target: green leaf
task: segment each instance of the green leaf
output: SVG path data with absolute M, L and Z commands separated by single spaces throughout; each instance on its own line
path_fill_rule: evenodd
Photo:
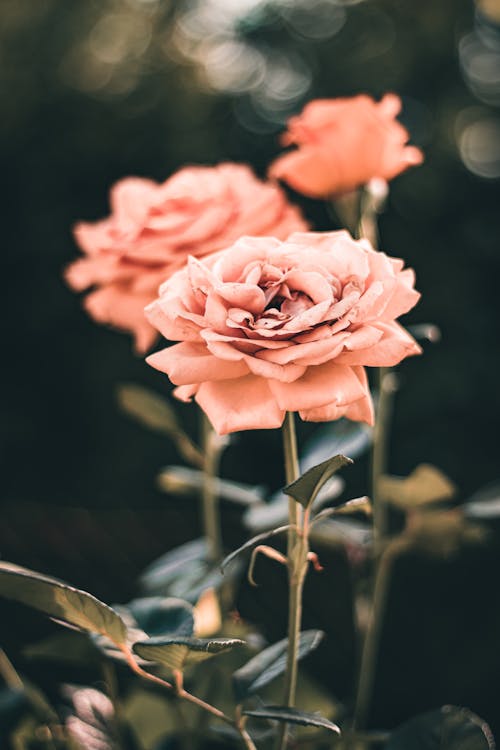
M 461 508 L 455 508 L 450 510 L 437 510 L 415 513 L 411 523 L 406 532 L 406 536 L 413 547 L 432 557 L 445 558 L 456 554 L 460 548 L 466 545 L 475 545 L 483 542 L 489 532 L 486 528 L 467 520 L 463 514 Z
M 176 636 L 189 637 L 193 634 L 194 626 L 193 608 L 188 602 L 172 597 L 145 597 L 132 600 L 126 607 L 139 627 L 149 636 Z
M 429 712 L 416 716 L 395 730 L 392 734 L 384 750 L 494 750 L 495 744 L 492 733 L 487 723 L 468 709 L 454 706 L 443 706 L 438 710 Z
M 0 595 L 32 607 L 61 622 L 92 633 L 96 633 L 109 637 L 115 644 L 124 644 L 126 640 L 126 626 L 117 612 L 88 593 L 72 587 L 58 580 L 3 561 L 0 565 Z
M 479 521 L 497 521 L 500 516 L 500 484 L 497 482 L 493 482 L 474 493 L 462 506 L 464 513 L 468 518 Z
M 317 428 L 313 434 L 312 438 L 308 440 L 300 457 L 300 465 L 303 472 L 324 461 L 333 455 L 343 454 L 355 459 L 367 452 L 373 440 L 373 428 L 361 422 L 355 422 L 345 419 L 340 419 L 323 425 Z
M 120 408 L 129 415 L 150 429 L 165 434 L 170 435 L 180 429 L 175 412 L 166 399 L 141 386 L 133 384 L 122 384 L 117 387 L 117 397 Z
M 166 638 L 158 637 L 142 642 L 135 643 L 132 648 L 135 653 L 146 660 L 160 664 L 171 671 L 183 671 L 187 667 L 201 662 L 246 644 L 241 639 L 209 639 L 183 638 Z
M 228 555 L 222 562 L 220 567 L 222 574 L 226 566 L 241 553 L 262 541 L 286 531 L 291 527 L 288 524 L 258 535 L 252 538 Z
M 175 548 L 169 551 L 153 562 L 148 566 L 141 576 L 140 580 L 143 587 L 146 591 L 153 593 L 162 593 L 168 591 L 168 587 L 176 580 L 191 563 L 197 563 L 206 560 L 208 552 L 207 541 L 203 538 L 198 538 Z
M 23 689 L 18 689 L 7 687 L 0 687 L 0 740 L 7 742 L 7 736 L 28 712 L 30 707 L 29 701 Z
M 243 711 L 244 715 L 256 718 L 272 720 L 280 722 L 322 728 L 326 729 L 340 735 L 341 731 L 337 725 L 321 716 L 317 714 L 304 712 L 299 710 L 282 706 L 264 706 L 263 708 L 252 710 Z
M 300 455 L 300 468 L 302 473 L 327 460 L 333 455 L 342 454 L 355 458 L 364 453 L 369 447 L 372 441 L 373 429 L 363 424 L 341 419 L 317 428 L 311 439 L 306 443 L 304 452 Z M 288 509 L 289 499 L 281 490 L 272 496 L 268 502 L 260 502 L 249 508 L 244 517 L 245 526 L 253 533 L 263 532 L 286 523 L 288 518 Z M 313 506 L 318 507 L 337 499 L 342 493 L 344 486 L 343 480 L 338 476 L 329 481 L 316 496 Z
M 207 560 L 208 550 L 205 539 L 196 539 L 170 551 L 155 561 L 145 570 L 140 579 L 143 590 L 147 593 L 175 597 L 195 603 L 207 588 L 219 588 L 225 581 L 220 571 L 220 567 Z M 234 576 L 239 575 L 239 565 L 235 564 L 227 574 Z
M 198 496 L 204 481 L 204 472 L 186 467 L 173 465 L 167 467 L 161 471 L 157 478 L 158 485 L 161 490 L 170 494 Z M 222 500 L 246 507 L 255 505 L 263 501 L 263 491 L 261 487 L 234 482 L 216 477 L 213 483 L 215 494 Z
M 257 692 L 266 685 L 285 672 L 286 668 L 288 639 L 286 638 L 263 650 L 233 674 L 233 688 L 237 702 L 241 703 L 247 697 Z M 303 658 L 318 647 L 323 638 L 324 632 L 317 630 L 308 630 L 300 633 L 298 653 L 298 660 Z
M 292 497 L 306 508 L 312 504 L 318 493 L 328 480 L 340 469 L 345 466 L 353 463 L 352 459 L 340 454 L 333 457 L 309 469 L 299 478 L 284 488 L 284 493 Z
M 203 467 L 203 455 L 180 426 L 175 413 L 166 399 L 151 391 L 135 384 L 123 384 L 117 387 L 117 396 L 118 402 L 123 411 L 151 430 L 167 435 L 175 441 L 178 451 L 187 461 L 197 466 Z
M 93 642 L 87 635 L 75 630 L 61 630 L 40 641 L 26 646 L 22 651 L 23 656 L 29 659 L 57 662 L 80 665 L 84 664 L 89 665 L 94 662 L 98 664 L 100 660 L 100 656 Z
M 434 466 L 427 464 L 421 464 L 406 478 L 387 476 L 383 476 L 379 479 L 378 492 L 387 502 L 404 510 L 432 505 L 452 498 L 456 492 L 456 488 L 452 481 Z
M 338 504 L 337 506 L 326 508 L 314 516 L 311 525 L 314 525 L 333 516 L 344 515 L 349 515 L 357 513 L 362 513 L 367 516 L 372 516 L 372 505 L 367 495 Z

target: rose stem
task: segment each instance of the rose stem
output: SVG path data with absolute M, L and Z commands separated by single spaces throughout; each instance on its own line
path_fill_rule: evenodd
M 374 432 L 371 462 L 371 493 L 373 508 L 373 525 L 375 553 L 376 559 L 382 547 L 387 530 L 387 512 L 383 499 L 379 494 L 378 487 L 380 478 L 386 470 L 387 445 L 391 406 L 391 396 L 394 389 L 389 385 L 392 381 L 389 368 L 376 368 L 376 378 L 378 390 L 378 399 Z M 356 232 L 357 239 L 367 238 L 376 251 L 379 246 L 379 238 L 377 220 L 377 216 L 381 209 L 382 204 L 368 187 L 360 190 L 359 209 L 359 219 Z
M 368 626 L 363 646 L 362 660 L 354 711 L 353 726 L 354 731 L 364 729 L 372 697 L 380 640 L 394 562 L 401 552 L 407 548 L 408 542 L 403 536 L 392 540 L 383 550 L 376 570 L 374 590 L 373 603 Z
M 221 453 L 219 442 L 206 415 L 202 411 L 203 457 L 202 505 L 202 513 L 204 533 L 208 548 L 208 557 L 213 562 L 219 562 L 222 558 L 222 545 L 218 497 L 215 488 Z
M 400 540 L 395 540 L 386 547 L 387 525 L 387 508 L 383 498 L 379 492 L 379 481 L 387 469 L 387 454 L 389 430 L 395 387 L 395 377 L 390 368 L 379 367 L 376 372 L 378 395 L 371 461 L 371 490 L 373 509 L 373 522 L 375 565 L 372 607 L 363 646 L 353 722 L 353 730 L 362 729 L 365 725 L 372 696 L 381 635 L 386 606 L 393 561 L 400 548 Z M 364 237 L 369 240 L 374 249 L 378 249 L 379 243 L 377 216 L 381 208 L 369 191 L 364 190 L 360 203 L 360 214 L 357 234 L 358 238 Z
M 377 371 L 378 389 L 378 400 L 372 452 L 371 469 L 371 476 L 374 529 L 374 545 L 376 558 L 381 554 L 387 535 L 387 507 L 379 492 L 378 486 L 380 479 L 387 471 L 387 461 L 389 430 L 391 420 L 393 404 L 393 397 L 396 390 L 396 377 L 390 368 L 379 367 Z
M 289 496 L 289 521 L 290 527 L 288 532 L 287 555 L 289 587 L 287 663 L 285 677 L 284 705 L 291 708 L 295 705 L 298 665 L 298 652 L 302 611 L 302 596 L 304 583 L 307 570 L 308 536 L 308 513 L 302 513 L 302 506 Z M 298 478 L 300 473 L 297 450 L 294 416 L 293 412 L 287 412 L 283 425 L 283 440 L 286 483 L 289 484 Z M 287 738 L 287 724 L 282 724 L 278 737 L 277 748 L 285 749 Z

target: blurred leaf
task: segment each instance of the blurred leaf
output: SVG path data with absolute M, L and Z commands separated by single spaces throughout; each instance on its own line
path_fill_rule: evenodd
M 320 544 L 337 547 L 340 544 L 346 548 L 350 557 L 352 551 L 356 558 L 365 558 L 372 539 L 372 530 L 367 521 L 343 517 L 338 517 L 334 520 L 325 517 L 316 525 L 312 526 L 310 538 L 315 545 Z
M 241 553 L 261 542 L 271 537 L 284 532 L 290 528 L 290 524 L 288 524 L 255 536 L 246 542 L 227 556 L 222 562 L 220 567 L 222 572 L 224 572 L 225 567 Z
M 126 627 L 119 615 L 111 608 L 88 593 L 69 586 L 58 580 L 9 563 L 0 563 L 0 594 L 8 598 L 35 608 L 57 620 L 83 630 L 107 636 L 117 644 L 126 643 Z
M 318 493 L 326 482 L 340 469 L 345 466 L 354 463 L 351 459 L 343 455 L 337 455 L 309 469 L 296 480 L 285 487 L 283 491 L 287 494 L 291 496 L 305 508 L 309 507 L 314 501 Z
M 456 493 L 456 488 L 452 481 L 433 465 L 421 464 L 406 478 L 383 476 L 379 479 L 378 490 L 380 495 L 388 502 L 404 510 L 429 505 L 451 499 Z
M 134 735 L 140 742 L 140 747 L 150 750 L 158 743 L 167 737 L 177 737 L 185 728 L 178 712 L 175 696 L 165 692 L 159 694 L 138 686 L 128 692 L 123 698 L 122 709 L 123 718 L 132 731 Z
M 454 706 L 444 706 L 440 709 L 422 714 L 411 719 L 393 732 L 386 746 L 386 750 L 494 750 L 495 746 L 494 739 L 488 724 L 467 709 Z
M 193 608 L 188 602 L 172 597 L 147 597 L 135 599 L 125 606 L 133 617 L 139 627 L 149 636 L 192 636 L 194 627 L 194 617 Z
M 362 496 L 364 497 L 355 498 L 346 502 L 342 503 L 335 507 L 327 508 L 319 512 L 313 519 L 312 524 L 315 524 L 336 515 L 348 515 L 356 513 L 362 513 L 367 516 L 371 516 L 373 512 L 371 501 L 367 496 Z
M 15 689 L 3 686 L 0 690 L 0 739 L 6 739 L 7 736 L 26 714 L 30 707 L 29 701 L 23 689 Z
M 405 533 L 410 540 L 413 546 L 432 556 L 441 556 L 445 557 L 454 554 L 465 544 L 474 544 L 482 542 L 487 534 L 487 530 L 466 520 L 460 508 L 451 510 L 437 511 L 416 514 L 412 519 Z
M 151 594 L 159 594 L 177 597 L 189 601 L 193 605 L 207 588 L 218 588 L 227 580 L 221 574 L 220 567 L 207 560 L 208 549 L 205 539 L 196 539 L 170 551 L 152 563 L 144 572 L 140 578 L 141 585 L 145 591 Z M 236 577 L 241 569 L 238 565 L 233 565 L 228 577 Z
M 428 323 L 410 325 L 405 328 L 416 340 L 425 341 L 432 343 L 438 343 L 441 339 L 441 331 L 437 325 Z
M 166 493 L 181 495 L 198 494 L 201 489 L 204 481 L 204 475 L 202 471 L 180 466 L 168 466 L 158 474 L 158 486 Z M 215 478 L 213 484 L 215 493 L 220 499 L 244 506 L 251 506 L 263 501 L 263 488 L 255 487 L 218 478 Z
M 208 551 L 208 546 L 205 538 L 200 538 L 188 542 L 167 552 L 148 566 L 141 576 L 140 580 L 142 585 L 145 590 L 155 593 L 168 590 L 168 586 L 180 576 L 191 563 L 198 563 L 206 560 Z
M 79 749 L 86 750 L 122 750 L 117 730 L 113 705 L 109 698 L 101 692 L 95 689 L 87 687 L 77 687 L 66 685 L 62 689 L 63 695 L 72 703 L 71 712 L 66 718 L 65 725 L 68 734 Z
M 304 472 L 316 465 L 325 461 L 333 455 L 343 454 L 353 459 L 357 458 L 367 451 L 372 442 L 374 429 L 363 423 L 340 419 L 318 427 L 312 437 L 306 444 L 300 459 L 301 472 Z
M 166 638 L 158 637 L 142 642 L 134 643 L 133 651 L 146 660 L 160 664 L 169 670 L 182 672 L 185 668 L 224 653 L 236 647 L 245 645 L 244 641 L 237 639 L 208 639 L 186 638 Z
M 122 384 L 117 387 L 117 397 L 120 408 L 130 416 L 152 430 L 169 435 L 180 429 L 175 412 L 166 399 L 143 387 L 135 384 Z
M 465 515 L 469 518 L 480 520 L 492 520 L 500 518 L 500 483 L 495 482 L 475 492 L 461 507 Z
M 285 672 L 286 668 L 288 639 L 285 638 L 260 652 L 233 674 L 233 687 L 237 702 L 240 703 L 247 697 L 254 694 L 277 677 Z M 298 653 L 298 660 L 303 658 L 318 647 L 323 638 L 324 632 L 317 630 L 308 630 L 300 633 Z
M 340 735 L 340 728 L 332 722 L 316 714 L 308 713 L 295 709 L 282 706 L 266 706 L 260 709 L 243 711 L 244 715 L 257 718 L 273 720 L 284 723 L 289 723 L 307 726 L 312 726 L 326 729 Z
M 123 411 L 153 431 L 168 435 L 176 444 L 179 451 L 187 461 L 199 467 L 203 467 L 203 455 L 180 426 L 175 413 L 166 399 L 143 387 L 133 384 L 123 384 L 117 387 L 118 402 Z
M 209 730 L 215 739 L 219 739 L 225 742 L 234 745 L 241 743 L 241 736 L 239 732 L 229 725 L 225 724 L 213 724 L 209 726 Z M 250 735 L 254 743 L 264 743 L 276 736 L 276 730 L 273 726 L 262 729 L 262 724 L 260 730 L 246 723 L 245 728 Z
M 193 611 L 194 621 L 194 634 L 198 637 L 209 637 L 214 635 L 220 631 L 222 626 L 222 616 L 218 598 L 214 590 L 211 587 L 202 593 Z
M 69 631 L 65 630 L 54 634 L 38 642 L 29 645 L 23 649 L 23 656 L 29 659 L 44 660 L 73 664 L 91 664 L 93 661 L 98 662 L 99 658 L 99 654 L 94 645 L 87 635 L 77 631 Z

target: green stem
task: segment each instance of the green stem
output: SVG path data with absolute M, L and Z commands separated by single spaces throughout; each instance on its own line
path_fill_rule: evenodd
M 407 547 L 407 540 L 401 536 L 394 540 L 386 547 L 381 556 L 376 571 L 373 605 L 363 647 L 359 680 L 354 713 L 353 728 L 355 732 L 365 729 L 366 722 L 372 698 L 382 629 L 390 585 L 393 566 L 396 559 Z
M 380 367 L 376 371 L 379 398 L 377 407 L 373 441 L 371 468 L 371 488 L 374 518 L 374 542 L 376 558 L 381 551 L 387 532 L 387 506 L 378 491 L 379 478 L 386 472 L 387 462 L 387 448 L 389 427 L 392 410 L 392 395 L 394 391 L 394 382 L 390 369 Z M 377 218 L 382 206 L 379 200 L 367 187 L 359 192 L 359 218 L 356 231 L 356 238 L 367 238 L 374 249 L 378 249 L 379 241 Z
M 23 681 L 12 664 L 4 651 L 0 647 L 0 673 L 4 680 L 6 686 L 14 690 L 23 690 L 24 686 Z
M 203 468 L 202 501 L 202 512 L 204 533 L 208 546 L 209 559 L 214 562 L 219 562 L 223 555 L 218 497 L 215 489 L 220 460 L 221 448 L 217 441 L 216 436 L 207 417 L 202 412 L 203 448 L 204 463 Z
M 373 442 L 371 470 L 371 486 L 373 510 L 375 557 L 379 555 L 383 547 L 387 534 L 387 506 L 383 497 L 379 492 L 379 485 L 380 479 L 387 471 L 387 461 L 389 429 L 392 414 L 393 396 L 395 390 L 395 377 L 389 368 L 379 368 L 377 372 L 378 378 L 378 402 L 377 406 Z
M 295 704 L 298 668 L 298 652 L 302 614 L 302 599 L 304 583 L 307 571 L 308 535 L 308 518 L 303 512 L 300 504 L 289 497 L 289 524 L 287 550 L 287 558 L 289 583 L 287 665 L 285 674 L 284 705 L 292 708 Z M 286 482 L 288 484 L 296 480 L 300 475 L 294 417 L 293 413 L 287 412 L 283 426 L 283 440 Z M 287 724 L 282 724 L 278 737 L 277 748 L 285 749 L 287 740 Z

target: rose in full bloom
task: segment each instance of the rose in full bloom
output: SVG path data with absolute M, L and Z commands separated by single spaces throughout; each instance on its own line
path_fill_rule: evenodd
M 159 284 L 184 265 L 189 255 L 200 257 L 230 245 L 243 234 L 270 235 L 284 239 L 291 233 L 309 228 L 298 209 L 288 203 L 282 190 L 275 185 L 258 180 L 248 166 L 240 164 L 226 163 L 213 167 L 198 166 L 183 168 L 162 184 L 143 178 L 127 178 L 118 182 L 110 191 L 111 216 L 95 223 L 78 223 L 74 231 L 76 240 L 85 255 L 66 269 L 66 281 L 76 291 L 91 290 L 85 299 L 85 308 L 95 320 L 134 333 L 137 351 L 146 352 L 155 341 L 157 333 L 144 317 L 144 307 L 157 297 Z
M 145 310 L 149 321 L 168 339 L 180 342 L 148 357 L 147 362 L 167 375 L 177 387 L 174 395 L 185 401 L 194 397 L 220 434 L 246 429 L 275 428 L 282 424 L 286 411 L 298 412 L 305 421 L 327 421 L 342 417 L 373 424 L 373 409 L 364 366 L 392 366 L 421 349 L 395 319 L 415 305 L 420 295 L 414 290 L 414 272 L 403 268 L 403 261 L 373 250 L 367 240 L 354 241 L 346 231 L 325 233 L 294 233 L 284 243 L 274 238 L 241 238 L 231 247 L 201 260 L 190 258 L 186 267 L 161 286 L 159 298 Z
M 298 148 L 277 158 L 272 164 L 269 171 L 270 176 L 285 181 L 297 191 L 314 198 L 325 198 L 342 194 L 353 190 L 374 178 L 389 180 L 412 165 L 420 164 L 423 160 L 422 152 L 416 147 L 406 145 L 409 137 L 408 132 L 395 118 L 401 108 L 401 100 L 395 94 L 386 94 L 378 103 L 367 95 L 327 100 L 315 100 L 306 105 L 302 113 L 289 119 L 287 132 L 282 136 L 282 144 L 286 146 L 296 144 Z

